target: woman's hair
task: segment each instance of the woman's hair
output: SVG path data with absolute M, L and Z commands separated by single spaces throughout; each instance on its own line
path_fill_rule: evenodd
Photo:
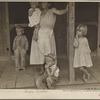
M 46 2 L 50 5 L 49 6 L 48 8 L 50 8 L 48 9 L 53 8 L 53 6 L 52 2 Z M 42 6 L 40 5 L 44 2 L 39 2 L 39 7 L 42 11 L 43 10 Z
M 81 24 L 77 26 L 76 30 L 81 30 L 83 32 L 83 36 L 85 36 L 87 33 L 87 26 L 83 24 Z
M 16 27 L 16 31 L 19 30 L 21 30 L 21 32 L 24 32 L 24 27 L 20 25 L 17 25 Z

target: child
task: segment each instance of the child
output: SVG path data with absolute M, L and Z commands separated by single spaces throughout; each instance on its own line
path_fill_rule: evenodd
M 91 57 L 90 55 L 91 51 L 89 47 L 88 41 L 86 37 L 85 37 L 87 33 L 87 26 L 82 24 L 81 24 L 77 26 L 76 31 L 76 36 L 74 40 L 75 53 L 74 56 L 74 68 L 80 68 L 80 69 L 83 73 L 83 79 L 86 83 L 90 77 L 90 73 L 86 70 L 86 67 L 91 67 L 92 66 L 92 62 Z
M 39 8 L 37 8 L 38 4 L 38 2 L 30 2 L 31 7 L 28 12 L 29 25 L 28 26 L 34 29 L 33 39 L 37 41 L 38 36 L 37 35 L 39 27 L 40 18 L 41 12 Z
M 45 64 L 46 62 L 45 66 L 45 70 L 44 74 L 39 76 L 37 79 L 36 84 L 38 89 L 48 89 L 46 88 L 50 89 L 53 89 L 55 84 L 56 84 L 57 81 L 59 76 L 59 69 L 56 65 L 56 58 L 53 54 L 49 54 L 45 56 Z
M 47 86 L 49 89 L 53 89 L 55 84 L 56 84 L 57 81 L 59 76 L 59 69 L 56 65 L 56 57 L 52 54 L 48 54 L 47 56 L 46 54 L 45 60 L 46 58 L 46 62 L 45 69 L 47 73 L 47 77 L 46 82 L 47 82 Z
M 15 64 L 16 68 L 14 68 L 18 71 L 19 70 L 24 70 L 25 68 L 25 60 L 26 52 L 28 49 L 28 41 L 25 35 L 24 34 L 24 28 L 22 26 L 19 25 L 16 27 L 16 31 L 17 35 L 14 40 L 13 44 L 13 48 L 15 57 Z

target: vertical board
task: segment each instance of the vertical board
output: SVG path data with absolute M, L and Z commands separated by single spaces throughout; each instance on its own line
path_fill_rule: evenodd
M 73 83 L 75 79 L 75 74 L 73 66 L 73 62 L 74 52 L 73 42 L 74 38 L 74 35 L 75 31 L 74 33 L 75 21 L 75 3 L 74 2 L 70 2 L 69 4 L 69 8 L 68 21 L 68 50 L 69 58 L 68 56 L 69 62 L 69 77 L 70 83 Z
M 100 4 L 99 2 L 98 13 L 98 42 L 97 45 L 98 43 L 97 48 L 98 56 L 100 56 Z
M 0 5 L 0 58 L 1 56 L 4 57 L 2 56 L 8 57 L 9 49 L 9 41 L 10 43 L 9 38 L 9 24 L 8 11 L 7 3 L 3 2 L 1 2 Z

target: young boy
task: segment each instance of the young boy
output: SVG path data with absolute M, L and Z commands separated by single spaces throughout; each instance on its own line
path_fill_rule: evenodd
M 48 56 L 47 54 L 45 58 L 46 62 L 45 69 L 47 73 L 47 76 L 46 80 L 47 86 L 49 89 L 53 89 L 55 84 L 56 84 L 56 83 L 58 79 L 60 70 L 59 69 L 56 65 L 56 57 L 52 54 L 48 54 Z
M 45 66 L 45 70 L 44 74 L 39 76 L 36 81 L 36 85 L 38 89 L 53 89 L 55 84 L 56 84 L 57 81 L 59 76 L 59 69 L 56 65 L 56 56 L 55 58 L 53 54 L 49 54 L 45 56 L 45 64 L 46 62 Z
M 16 28 L 16 32 L 17 36 L 15 38 L 13 42 L 13 47 L 15 58 L 15 68 L 17 71 L 20 70 L 24 70 L 25 68 L 25 60 L 26 52 L 28 49 L 28 41 L 25 35 L 24 34 L 24 28 L 22 26 L 18 25 Z
M 36 6 L 38 6 L 38 2 L 30 2 L 31 7 L 28 12 L 29 25 L 28 26 L 32 28 L 34 33 L 33 36 L 33 38 L 36 42 L 38 37 L 37 35 L 39 27 L 40 18 L 41 12 L 39 8 Z

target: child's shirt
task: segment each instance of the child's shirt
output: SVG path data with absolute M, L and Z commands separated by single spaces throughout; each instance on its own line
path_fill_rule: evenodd
M 27 26 L 32 27 L 33 27 L 38 24 L 39 24 L 40 20 L 40 18 L 41 12 L 39 8 L 35 8 L 35 10 L 32 15 L 33 16 L 30 16 L 28 17 L 29 21 L 29 25 Z M 31 10 L 33 8 L 28 9 Z
M 59 68 L 55 65 L 52 65 L 50 68 L 50 72 L 54 71 L 55 70 L 54 75 L 52 76 L 59 77 L 59 72 L 60 72 Z M 56 68 L 56 70 L 54 69 Z
M 15 49 L 19 48 L 23 49 L 28 50 L 28 41 L 25 35 L 20 35 L 22 36 L 16 36 L 13 43 L 13 50 L 17 50 Z

